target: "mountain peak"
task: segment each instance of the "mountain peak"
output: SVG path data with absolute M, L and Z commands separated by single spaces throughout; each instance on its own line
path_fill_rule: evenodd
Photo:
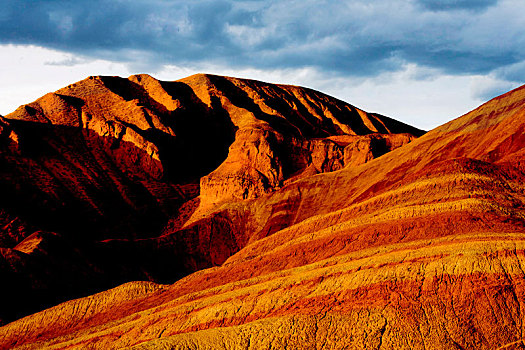
M 42 97 L 34 102 L 23 106 L 7 116 L 8 119 L 77 127 L 91 131 L 100 136 L 129 142 L 147 154 L 139 163 L 147 164 L 145 173 L 157 176 L 177 166 L 176 161 L 163 150 L 176 144 L 189 148 L 170 153 L 187 152 L 202 163 L 190 166 L 202 177 L 223 162 L 220 172 L 223 176 L 236 179 L 244 184 L 235 189 L 212 190 L 215 194 L 205 198 L 217 197 L 212 202 L 231 196 L 238 198 L 252 198 L 271 191 L 315 162 L 315 172 L 338 169 L 347 164 L 357 165 L 409 141 L 424 132 L 415 128 L 380 115 L 368 113 L 344 102 L 313 90 L 289 85 L 277 85 L 251 80 L 205 74 L 198 74 L 176 81 L 160 81 L 144 73 L 124 78 L 113 76 L 93 76 Z M 242 161 L 235 156 L 237 147 L 254 147 L 252 155 Z M 311 153 L 319 147 L 328 147 L 332 149 L 317 162 L 312 160 Z M 213 179 L 218 173 L 214 172 L 204 179 L 201 188 L 205 193 L 208 185 L 216 183 Z M 353 156 L 351 150 L 359 142 L 369 145 Z M 348 135 L 345 142 L 333 143 L 329 137 Z M 283 154 L 297 153 L 296 159 L 284 159 Z M 208 156 L 210 147 L 217 151 Z M 393 137 L 393 133 L 406 135 Z M 195 162 L 185 158 L 190 165 Z M 349 145 L 348 152 L 343 151 Z
M 115 280 L 150 279 L 161 282 L 169 282 L 200 269 L 222 264 L 249 241 L 250 224 L 239 234 L 227 214 L 216 212 L 225 206 L 241 206 L 267 197 L 314 175 L 358 167 L 413 141 L 422 131 L 384 116 L 366 112 L 349 104 L 312 89 L 208 74 L 199 74 L 175 81 L 162 81 L 146 74 L 138 74 L 125 78 L 114 76 L 92 76 L 48 94 L 0 119 L 0 190 L 7 195 L 0 197 L 0 227 L 4 227 L 7 265 L 19 260 L 28 276 L 33 276 L 30 267 L 44 259 L 57 278 L 46 279 L 44 271 L 25 293 L 39 295 L 43 287 L 47 292 L 32 299 L 37 304 L 78 296 L 86 289 L 95 290 L 112 287 Z M 84 273 L 82 279 L 64 287 L 56 268 L 68 270 L 67 251 L 82 251 L 86 260 L 74 261 Z M 173 248 L 180 261 L 172 264 L 172 255 L 158 256 L 148 248 L 150 244 Z M 206 234 L 218 238 L 217 249 L 209 252 Z M 276 231 L 280 224 L 270 223 L 259 235 L 268 235 Z M 133 262 L 135 249 L 148 252 Z M 109 277 L 99 271 L 115 265 Z M 7 308 L 1 319 L 14 317 Z M 111 247 L 122 253 L 119 262 Z M 161 243 L 164 234 L 168 244 Z

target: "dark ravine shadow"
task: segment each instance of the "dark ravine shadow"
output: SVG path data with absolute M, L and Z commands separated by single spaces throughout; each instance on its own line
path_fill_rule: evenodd
M 387 140 L 384 138 L 376 137 L 372 137 L 370 140 L 370 149 L 374 158 L 377 158 L 391 151 L 392 150 L 388 147 Z
M 67 237 L 46 232 L 40 231 L 33 234 L 43 237 L 38 249 L 29 254 L 22 253 L 15 250 L 4 250 L 0 256 L 0 278 L 5 287 L 2 293 L 3 297 L 0 301 L 0 323 L 6 323 L 50 307 L 71 299 L 90 295 L 115 286 L 115 277 L 103 271 L 105 267 L 96 260 L 90 258 L 92 244 L 81 244 Z
M 114 276 L 124 276 L 129 275 L 162 283 L 172 283 L 183 277 L 200 270 L 220 265 L 244 246 L 244 236 L 242 220 L 235 220 L 226 212 L 218 212 L 212 216 L 201 219 L 188 226 L 175 230 L 168 230 L 158 237 L 138 240 L 109 240 L 98 243 L 95 251 L 101 264 L 108 267 Z M 114 255 L 118 251 L 119 260 L 115 262 Z
M 198 98 L 190 86 L 181 82 L 174 82 L 158 81 L 160 85 L 172 99 L 180 101 L 180 107 L 173 111 L 167 110 L 165 106 L 153 99 L 141 85 L 124 78 L 105 76 L 101 76 L 100 79 L 107 88 L 127 101 L 138 100 L 139 107 L 144 107 L 152 111 L 156 112 L 163 124 L 174 131 L 175 137 L 153 128 L 144 131 L 127 124 L 159 148 L 160 157 L 164 167 L 166 180 L 177 183 L 186 183 L 194 181 L 216 169 L 227 158 L 229 146 L 233 143 L 237 128 L 233 124 L 228 114 L 223 108 L 218 98 L 212 96 L 211 107 L 209 107 Z M 144 111 L 145 118 L 152 124 L 148 111 Z
M 149 175 L 143 164 L 153 167 L 161 164 L 132 144 L 121 140 L 116 147 L 114 138 L 101 137 L 90 130 L 32 122 L 9 120 L 9 127 L 14 129 L 19 137 L 19 144 L 16 152 L 7 148 L 3 138 L 0 144 L 0 208 L 15 217 L 21 218 L 33 227 L 57 234 L 46 234 L 38 249 L 29 255 L 5 248 L 0 257 L 0 279 L 9 286 L 9 297 L 0 303 L 0 322 L 7 322 L 68 300 L 93 294 L 133 280 L 149 280 L 161 283 L 172 283 L 191 272 L 219 264 L 240 248 L 236 236 L 241 230 L 233 226 L 231 219 L 225 214 L 202 221 L 182 230 L 162 232 L 171 217 L 176 215 L 180 206 L 198 196 L 198 186 L 191 178 L 169 174 L 158 179 Z M 177 143 L 171 135 L 143 133 L 144 137 L 157 142 L 166 154 L 160 157 L 163 163 L 179 162 L 181 158 L 169 158 L 171 150 L 183 151 L 183 143 Z M 199 142 L 214 149 L 208 159 L 218 154 L 226 158 L 227 150 L 217 150 L 216 138 L 209 137 Z M 182 132 L 197 125 L 196 120 L 185 123 L 173 123 Z M 205 167 L 196 167 L 189 173 L 198 176 L 215 165 L 210 163 Z M 12 248 L 24 238 L 12 242 L 8 248 Z M 199 148 L 192 156 L 207 149 Z M 127 156 L 134 159 L 126 163 Z M 175 183 L 173 179 L 187 182 Z M 26 230 L 30 235 L 35 230 Z M 170 171 L 178 169 L 173 166 Z
M 181 107 L 169 113 L 163 118 L 163 122 L 174 131 L 176 137 L 172 139 L 164 137 L 158 132 L 151 130 L 152 142 L 158 141 L 159 150 L 162 159 L 166 160 L 165 164 L 166 174 L 170 181 L 185 182 L 207 175 L 218 167 L 228 156 L 229 147 L 234 141 L 237 128 L 232 122 L 227 111 L 223 108 L 219 99 L 213 95 L 211 99 L 211 106 L 209 107 L 198 98 L 190 86 L 181 82 L 160 82 L 163 88 L 173 99 L 181 101 Z
M 101 136 L 89 130 L 71 127 L 21 121 L 9 121 L 19 137 L 19 155 L 14 155 L 4 151 L 0 155 L 0 188 L 3 194 L 0 198 L 0 205 L 43 230 L 62 233 L 69 232 L 77 239 L 92 239 L 110 234 L 117 234 L 132 237 L 146 235 L 159 230 L 167 219 L 167 208 L 159 207 L 158 200 L 148 189 L 148 184 L 152 185 L 160 182 L 148 174 L 149 170 L 131 160 L 127 164 L 125 160 L 133 154 L 134 159 L 143 160 L 144 165 L 154 169 L 161 165 L 146 153 L 130 143 L 121 141 L 118 149 L 112 149 L 115 139 Z M 173 197 L 173 201 L 182 203 L 185 199 L 178 196 L 166 183 L 167 197 Z

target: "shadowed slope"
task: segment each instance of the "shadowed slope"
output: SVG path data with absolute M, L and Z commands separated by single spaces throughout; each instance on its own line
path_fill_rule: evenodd
M 134 303 L 123 301 L 117 313 L 96 296 L 59 305 L 60 314 L 70 315 L 79 326 L 71 330 L 67 323 L 57 322 L 58 309 L 50 309 L 2 327 L 4 347 L 26 344 L 28 349 L 51 345 L 57 348 L 94 346 L 98 347 L 173 348 L 279 348 L 456 349 L 476 349 L 519 348 L 523 345 L 525 285 L 525 205 L 523 149 L 525 145 L 525 88 L 520 88 L 487 103 L 472 112 L 436 129 L 407 145 L 358 167 L 347 167 L 338 171 L 296 179 L 269 195 L 248 201 L 203 205 L 193 214 L 205 217 L 224 214 L 248 224 L 243 227 L 248 244 L 220 266 L 193 273 L 159 292 L 146 294 Z M 95 308 L 97 317 L 86 317 L 76 314 L 76 307 Z

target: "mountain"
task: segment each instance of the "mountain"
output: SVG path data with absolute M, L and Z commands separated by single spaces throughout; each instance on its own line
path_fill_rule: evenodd
M 220 265 L 251 242 L 280 230 L 295 220 L 288 213 L 298 203 L 291 201 L 273 207 L 272 217 L 258 216 L 249 206 L 299 181 L 321 173 L 356 167 L 410 142 L 424 132 L 384 116 L 368 113 L 346 103 L 313 90 L 294 86 L 276 85 L 250 80 L 199 74 L 174 82 L 159 81 L 147 75 L 137 75 L 126 78 L 98 76 L 89 78 L 48 94 L 0 119 L 0 261 L 0 277 L 7 287 L 0 303 L 0 321 L 5 323 L 68 300 L 102 291 L 130 281 L 141 280 L 159 283 L 172 283 L 193 272 Z
M 353 127 L 334 135 L 315 134 L 314 130 L 325 130 L 319 125 L 292 135 L 292 127 L 275 126 L 272 132 L 284 136 L 261 140 L 259 131 L 243 132 L 244 127 L 253 127 L 253 120 L 241 125 L 228 101 L 235 98 L 218 83 L 195 83 L 214 79 L 242 85 L 244 91 L 269 91 L 277 87 L 256 82 L 209 76 L 196 76 L 183 80 L 205 102 L 204 91 L 219 95 L 220 105 L 238 128 L 223 161 L 199 179 L 198 195 L 176 208 L 159 235 L 147 236 L 136 230 L 131 236 L 97 241 L 118 256 L 130 252 L 138 261 L 148 249 L 165 253 L 162 247 L 172 247 L 188 274 L 170 284 L 158 284 L 150 281 L 130 282 L 96 294 L 65 302 L 0 327 L 0 343 L 3 348 L 79 348 L 254 349 L 267 348 L 324 349 L 522 349 L 525 302 L 525 161 L 525 86 L 494 99 L 467 114 L 414 139 L 420 133 L 380 116 L 357 112 L 346 124 L 360 116 L 364 126 L 375 117 L 383 121 L 385 128 L 368 134 Z M 13 237 L 23 236 L 44 224 L 7 207 Z M 317 166 L 315 142 L 322 143 L 323 164 L 335 164 L 343 149 L 343 164 L 326 168 Z M 299 112 L 301 108 L 284 93 L 275 98 Z M 300 91 L 320 99 L 325 95 L 301 88 L 277 86 L 287 91 Z M 4 144 L 15 152 L 21 131 Z M 74 241 L 65 229 L 53 237 Z M 268 106 L 269 97 L 250 99 Z M 283 113 L 283 118 L 297 126 L 299 121 Z M 16 113 L 5 120 L 14 129 Z M 391 145 L 377 154 L 372 150 L 379 145 Z M 281 182 L 271 183 L 271 167 Z M 33 237 L 20 247 L 32 247 Z M 296 145 L 310 155 L 303 158 Z M 359 141 L 340 144 L 342 139 Z M 23 255 L 11 247 L 9 253 Z M 266 177 L 261 186 L 257 176 Z M 385 136 L 385 131 L 402 133 Z M 158 261 L 168 261 L 165 254 Z

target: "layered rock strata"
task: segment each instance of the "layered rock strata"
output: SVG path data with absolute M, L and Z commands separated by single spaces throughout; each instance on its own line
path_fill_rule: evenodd
M 130 284 L 99 294 L 65 303 L 19 320 L 0 328 L 0 343 L 5 348 L 78 348 L 93 347 L 118 348 L 257 349 L 261 348 L 332 349 L 352 348 L 383 349 L 523 349 L 525 282 L 525 169 L 523 160 L 525 140 L 525 91 L 523 87 L 490 101 L 477 109 L 434 130 L 406 145 L 357 167 L 347 166 L 337 171 L 301 177 L 266 195 L 243 201 L 229 201 L 201 208 L 199 215 L 209 219 L 229 217 L 243 235 L 245 245 L 219 266 L 196 272 L 169 286 Z M 186 229 L 193 224 L 181 225 Z

